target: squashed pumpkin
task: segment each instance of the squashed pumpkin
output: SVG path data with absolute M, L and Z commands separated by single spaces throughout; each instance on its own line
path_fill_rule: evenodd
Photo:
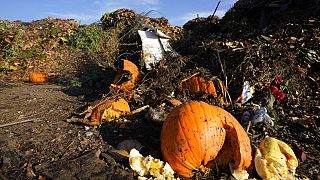
M 125 99 L 121 98 L 117 99 L 111 99 L 106 102 L 99 104 L 94 108 L 87 113 L 84 119 L 85 120 L 79 121 L 82 123 L 86 125 L 92 126 L 96 126 L 101 124 L 102 122 L 106 121 L 110 121 L 119 118 L 119 117 L 127 114 L 130 113 L 130 107 L 128 103 Z
M 31 72 L 29 75 L 29 81 L 33 83 L 40 83 L 47 82 L 48 80 L 48 74 L 45 72 L 41 72 L 33 71 L 35 72 Z
M 161 149 L 164 160 L 170 164 L 174 171 L 185 177 L 189 178 L 192 177 L 195 170 L 211 168 L 213 164 L 212 162 L 217 156 L 224 144 L 227 136 L 227 143 L 236 143 L 234 144 L 226 144 L 231 148 L 225 155 L 228 161 L 221 164 L 233 162 L 233 168 L 238 169 L 245 169 L 249 167 L 252 161 L 250 142 L 248 137 L 244 130 L 233 116 L 229 113 L 221 108 L 199 101 L 190 101 L 182 104 L 171 111 L 167 116 L 164 122 L 161 132 Z
M 217 94 L 216 89 L 214 85 L 213 81 L 207 81 L 203 78 L 201 77 L 193 76 L 187 79 L 182 80 L 181 85 L 182 83 L 182 89 L 187 90 L 194 93 L 199 93 L 201 92 L 207 94 L 212 95 L 215 97 L 217 97 Z
M 129 162 L 130 166 L 135 172 L 139 174 L 138 180 L 139 179 L 148 179 L 147 177 L 149 176 L 154 177 L 149 179 L 168 179 L 175 180 L 174 176 L 174 172 L 168 163 L 164 163 L 164 162 L 158 159 L 154 158 L 150 155 L 146 157 L 142 156 L 139 151 L 135 149 L 131 149 L 130 151 L 129 158 Z
M 260 142 L 259 149 L 257 147 L 254 161 L 256 170 L 260 177 L 264 179 L 273 179 L 277 180 L 284 179 L 294 179 L 295 170 L 298 165 L 298 161 L 293 151 L 290 146 L 285 143 L 284 142 L 271 137 L 267 137 Z
M 115 89 L 116 90 L 129 91 L 133 90 L 136 86 L 138 81 L 140 80 L 141 76 L 140 72 L 138 68 L 135 64 L 128 60 L 124 60 L 123 63 L 123 72 L 118 72 L 115 77 L 112 84 L 111 83 L 111 88 Z M 130 78 L 129 76 L 127 80 L 124 76 L 125 76 L 125 72 L 129 72 L 130 74 Z M 126 81 L 123 82 L 124 78 Z
M 213 80 L 206 81 L 204 78 L 194 75 L 192 76 L 182 80 L 181 82 L 181 86 L 183 90 L 187 90 L 193 93 L 203 93 L 217 97 L 225 94 L 225 88 L 221 80 L 217 78 L 216 78 Z

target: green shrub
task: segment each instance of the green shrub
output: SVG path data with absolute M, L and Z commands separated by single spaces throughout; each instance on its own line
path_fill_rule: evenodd
M 71 48 L 75 50 L 79 50 L 79 49 L 88 51 L 93 53 L 102 51 L 104 49 L 104 45 L 108 37 L 107 33 L 103 31 L 101 27 L 97 24 L 97 23 L 86 26 L 81 26 L 73 31 L 70 35 L 68 42 Z

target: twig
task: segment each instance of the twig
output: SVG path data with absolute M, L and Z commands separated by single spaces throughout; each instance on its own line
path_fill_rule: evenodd
M 74 140 L 65 148 L 64 152 L 60 157 L 60 159 L 65 156 L 68 152 L 68 150 L 70 147 L 75 141 Z
M 214 160 L 216 171 L 218 175 L 220 171 L 219 170 L 218 164 L 217 164 L 216 160 Z
M 152 12 L 160 12 L 156 10 L 151 10 L 145 13 L 144 12 L 140 14 L 135 18 L 134 23 L 137 24 L 130 29 L 132 30 L 130 30 L 119 38 L 119 40 L 121 40 L 132 32 L 138 29 L 140 25 L 141 26 L 144 20 L 145 22 L 145 19 L 144 18 Z
M 229 100 L 229 103 L 232 105 L 230 106 L 234 105 L 232 103 L 231 97 L 228 91 L 228 81 L 225 69 L 226 65 L 225 67 L 225 60 L 223 64 L 222 62 L 219 54 L 219 51 L 217 51 L 217 54 L 218 60 L 220 64 L 224 78 L 225 78 L 225 85 L 226 91 L 224 93 L 226 94 L 223 94 L 226 100 Z M 228 99 L 226 98 L 227 96 L 228 98 Z
M 10 126 L 24 123 L 29 122 L 33 122 L 38 121 L 41 119 L 39 118 L 32 118 L 34 119 L 29 119 L 17 122 L 8 123 L 6 124 L 0 125 L 0 128 Z
M 112 98 L 117 98 L 122 96 L 123 94 L 124 93 L 119 93 L 114 96 L 107 96 L 111 94 L 111 91 L 109 92 L 104 96 L 106 97 L 102 97 L 102 99 L 95 103 L 94 101 L 89 107 L 88 105 L 87 109 L 79 114 L 80 115 L 87 114 L 85 113 L 90 112 L 97 107 L 102 104 L 107 102 L 108 101 Z
M 217 55 L 219 63 L 221 67 L 222 72 L 225 79 L 227 82 L 227 77 L 226 76 L 224 64 L 223 65 L 220 57 L 218 49 L 217 51 Z
M 246 130 L 247 133 L 249 133 L 249 130 L 252 124 L 251 120 L 249 120 Z
M 143 106 L 137 109 L 133 110 L 130 114 L 131 115 L 133 115 L 141 112 L 146 109 L 150 107 L 149 105 L 144 105 L 146 106 Z
M 216 7 L 212 16 L 214 16 L 219 6 L 221 1 L 219 1 Z
M 183 82 L 184 82 L 195 76 L 199 75 L 200 73 L 201 72 L 197 72 L 193 74 L 192 75 L 187 77 L 180 81 Z

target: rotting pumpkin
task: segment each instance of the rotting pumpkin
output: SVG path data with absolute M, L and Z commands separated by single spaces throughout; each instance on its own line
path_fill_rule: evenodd
M 42 72 L 34 71 L 30 73 L 29 76 L 29 81 L 33 83 L 43 83 L 48 81 L 48 74 L 46 72 Z
M 136 86 L 138 81 L 140 80 L 141 76 L 140 72 L 138 68 L 135 64 L 128 60 L 124 60 L 123 63 L 123 67 L 122 72 L 118 72 L 115 77 L 112 84 L 111 83 L 111 88 L 115 89 L 116 90 L 129 91 L 133 90 Z M 123 72 L 125 72 L 129 72 L 130 73 L 130 77 L 129 78 L 127 81 L 123 82 L 124 76 L 123 78 L 124 74 Z
M 223 109 L 200 101 L 192 101 L 184 103 L 177 107 L 168 114 L 164 122 L 161 132 L 161 150 L 164 160 L 170 164 L 174 171 L 183 176 L 189 178 L 194 175 L 195 170 L 211 168 L 214 163 L 212 162 L 217 156 L 221 148 L 223 147 L 226 137 L 228 138 L 226 142 L 237 144 L 231 146 L 231 150 L 224 156 L 228 156 L 228 163 L 234 162 L 232 167 L 235 169 L 246 169 L 250 166 L 252 162 L 251 148 L 249 138 L 244 130 L 235 118 L 229 113 Z
M 128 103 L 125 99 L 121 98 L 115 99 L 117 98 L 113 99 L 110 99 L 107 101 L 103 103 L 95 102 L 94 105 L 96 107 L 89 111 L 87 113 L 84 119 L 77 121 L 86 125 L 91 126 L 96 126 L 100 125 L 105 121 L 110 121 L 116 119 L 117 119 L 122 116 L 130 113 L 130 107 Z M 90 121 L 89 119 L 90 116 Z
M 225 92 L 225 88 L 221 80 L 217 78 L 215 78 L 213 82 L 212 80 L 206 81 L 204 78 L 194 75 L 192 76 L 182 80 L 181 83 L 181 87 L 183 90 L 187 90 L 193 93 L 204 93 L 210 95 L 214 97 L 223 96 Z

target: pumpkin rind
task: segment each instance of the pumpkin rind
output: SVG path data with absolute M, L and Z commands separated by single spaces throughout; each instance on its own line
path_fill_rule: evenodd
M 230 162 L 231 162 L 234 170 L 243 170 L 249 168 L 252 164 L 252 151 L 249 137 L 243 128 L 240 124 L 230 113 L 227 113 L 222 115 L 226 117 L 222 117 L 220 118 L 224 121 L 223 124 L 227 134 L 225 142 L 223 146 L 215 160 L 219 168 L 228 168 Z
M 272 137 L 267 137 L 260 142 L 259 149 L 257 147 L 254 161 L 256 170 L 260 177 L 264 179 L 295 179 L 294 177 L 295 171 L 298 166 L 298 160 L 295 155 L 294 151 L 291 149 L 289 145 L 282 141 Z
M 34 71 L 35 72 L 31 72 L 29 76 L 29 81 L 33 83 L 40 83 L 47 82 L 48 80 L 48 74 L 44 72 L 40 72 Z
M 100 104 L 96 104 L 99 102 L 95 102 L 94 105 L 96 105 L 96 107 L 90 111 L 88 112 L 83 120 L 79 121 L 80 122 L 89 126 L 95 126 L 99 125 L 104 121 L 110 121 L 119 118 L 119 117 L 130 113 L 130 107 L 128 103 L 125 99 L 121 98 L 117 99 L 111 99 L 108 101 Z M 90 117 L 90 120 L 87 119 Z
M 130 108 L 128 103 L 125 99 L 121 98 L 120 99 L 114 100 L 114 99 L 100 105 L 94 109 L 93 110 L 91 115 L 91 119 L 95 121 L 98 121 L 104 119 L 109 120 L 119 118 L 120 116 L 130 112 Z
M 135 64 L 128 60 L 124 60 L 123 63 L 123 70 L 126 71 L 130 72 L 131 76 L 129 80 L 123 83 L 118 85 L 117 83 L 121 80 L 122 76 L 122 74 L 117 73 L 114 79 L 113 84 L 111 84 L 111 87 L 118 90 L 129 91 L 133 90 L 136 86 L 138 81 L 140 80 L 141 76 L 140 72 L 138 68 Z
M 214 159 L 217 155 L 223 144 L 226 134 L 221 119 L 221 117 L 216 114 L 225 114 L 227 111 L 200 101 L 195 101 L 191 102 L 188 102 L 181 105 L 176 108 L 169 113 L 164 122 L 161 133 L 161 149 L 164 160 L 170 164 L 174 171 L 185 177 L 193 177 L 193 172 L 191 171 L 198 169 Z
M 196 93 L 200 93 L 200 92 L 211 95 L 215 97 L 217 97 L 217 94 L 213 81 L 207 81 L 203 78 L 202 77 L 192 76 L 192 77 L 182 81 L 182 89 L 185 89 L 190 91 L 191 92 Z

